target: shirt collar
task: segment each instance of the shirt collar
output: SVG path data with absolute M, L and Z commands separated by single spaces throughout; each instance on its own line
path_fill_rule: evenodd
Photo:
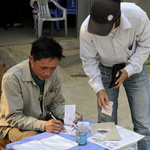
M 110 32 L 111 33 L 107 36 L 114 36 L 114 33 L 115 32 L 115 34 L 121 34 L 123 31 L 128 29 L 132 27 L 131 23 L 130 22 L 126 17 L 122 11 L 121 15 L 120 24 L 116 29 L 113 29 L 117 31 L 114 31 Z
M 30 69 L 29 60 L 28 58 L 25 62 L 26 65 L 24 66 L 23 71 L 23 80 L 26 81 L 33 81 L 33 80 Z
M 120 29 L 123 30 L 125 30 L 131 28 L 132 26 L 130 22 L 126 17 L 122 11 L 121 16 Z

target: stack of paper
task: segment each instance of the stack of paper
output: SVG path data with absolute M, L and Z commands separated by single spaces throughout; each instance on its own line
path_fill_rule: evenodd
M 36 140 L 24 143 L 24 144 L 13 145 L 11 148 L 13 148 L 15 150 L 30 150 L 28 149 L 33 150 L 67 150 L 76 146 L 78 146 L 78 143 L 75 142 L 64 138 L 57 135 L 53 135 L 55 136 L 52 136 L 48 138 L 44 138 L 38 141 L 39 140 Z
M 65 111 L 64 124 L 67 125 L 73 125 L 73 121 L 75 120 L 75 117 L 76 105 L 65 105 Z
M 93 137 L 88 138 L 88 141 L 99 145 L 108 149 L 114 150 L 119 149 L 131 144 L 136 142 L 143 138 L 144 136 L 129 130 L 119 126 L 116 126 L 116 127 L 121 138 L 122 139 L 117 141 L 113 140 L 107 141 L 102 141 L 94 140 Z M 114 138 L 114 135 L 112 135 L 112 138 Z
M 115 124 L 113 123 L 115 122 L 102 122 L 104 123 L 100 123 L 90 124 L 92 136 L 93 136 L 97 133 L 98 129 L 104 129 L 109 130 L 109 134 L 103 139 L 100 139 L 104 141 L 117 140 L 121 140 L 121 138 L 119 134 Z

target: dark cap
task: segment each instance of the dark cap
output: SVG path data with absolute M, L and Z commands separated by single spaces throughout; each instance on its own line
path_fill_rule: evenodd
M 88 26 L 88 32 L 90 32 L 90 33 L 102 36 L 107 36 L 111 31 L 114 23 L 119 19 L 121 14 L 120 7 L 120 2 L 118 2 L 114 0 L 95 0 L 92 5 L 91 8 L 90 14 L 90 18 Z

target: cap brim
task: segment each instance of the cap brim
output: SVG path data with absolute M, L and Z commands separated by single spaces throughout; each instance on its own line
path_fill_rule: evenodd
M 88 26 L 88 32 L 94 34 L 102 36 L 106 36 L 111 32 L 113 25 L 113 23 L 105 24 L 100 24 L 94 21 L 94 20 L 90 18 Z

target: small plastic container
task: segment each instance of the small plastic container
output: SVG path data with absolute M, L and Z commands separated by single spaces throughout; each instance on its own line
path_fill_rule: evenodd
M 87 143 L 87 130 L 85 129 L 77 129 L 76 132 L 76 142 L 80 145 L 86 145 Z

